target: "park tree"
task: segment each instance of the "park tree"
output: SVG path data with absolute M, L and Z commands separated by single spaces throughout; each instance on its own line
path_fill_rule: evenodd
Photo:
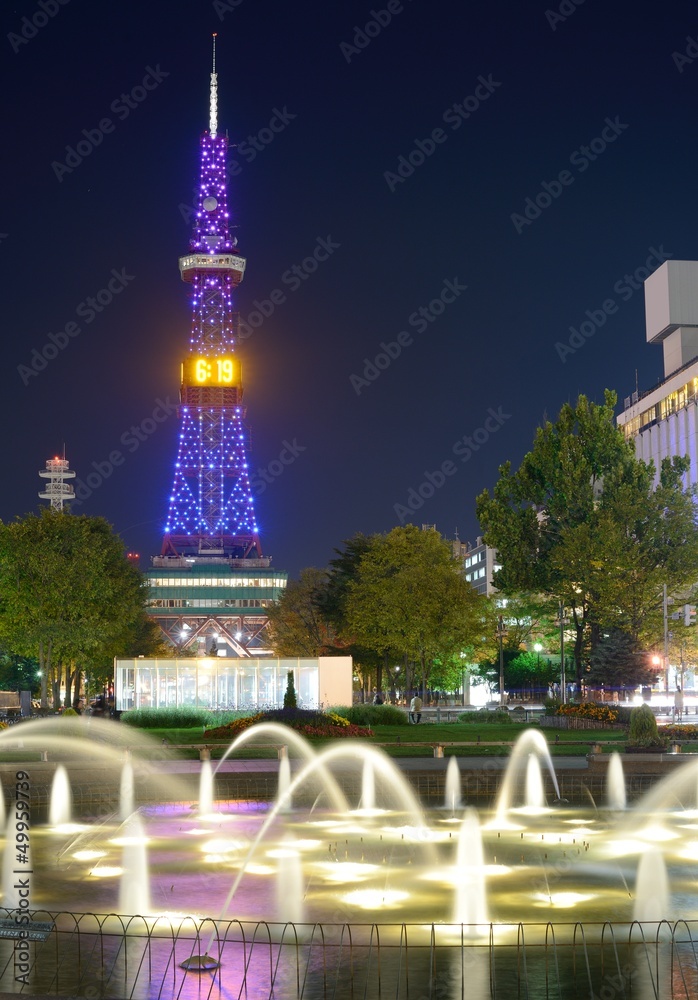
M 663 583 L 672 591 L 683 589 L 694 575 L 698 549 L 693 490 L 685 490 L 681 482 L 687 466 L 683 458 L 663 461 L 656 489 L 653 466 L 637 460 L 632 445 L 626 441 L 614 421 L 615 394 L 607 390 L 603 405 L 594 404 L 581 395 L 574 406 L 565 403 L 556 422 L 547 421 L 537 432 L 532 449 L 514 473 L 509 462 L 503 465 L 492 497 L 487 490 L 477 498 L 477 510 L 486 542 L 497 549 L 502 566 L 493 581 L 504 595 L 524 591 L 563 601 L 568 617 L 567 629 L 573 633 L 576 678 L 581 681 L 591 649 L 599 642 L 602 628 L 621 627 L 639 641 L 649 641 L 656 632 Z
M 607 632 L 603 632 L 598 642 L 592 650 L 586 676 L 587 682 L 593 686 L 602 686 L 620 691 L 631 691 L 641 685 L 652 685 L 657 681 L 658 667 L 652 663 L 652 653 L 645 649 L 634 635 L 619 628 L 612 628 Z
M 327 572 L 314 568 L 308 568 L 301 571 L 298 580 L 291 580 L 276 603 L 268 608 L 271 642 L 275 655 L 279 657 L 315 657 L 325 654 L 332 642 L 332 631 L 325 616 L 323 599 L 328 583 Z
M 170 658 L 173 654 L 172 645 L 168 642 L 156 621 L 148 615 L 143 607 L 132 620 L 123 622 L 123 629 L 120 635 L 112 637 L 100 646 L 93 649 L 83 657 L 84 674 L 92 693 L 99 693 L 113 679 L 114 669 L 114 657 L 128 658 L 145 657 Z M 177 656 L 185 655 L 180 651 Z
M 38 661 L 31 657 L 21 656 L 7 652 L 0 651 L 0 690 L 9 691 L 37 691 L 40 685 Z
M 421 531 L 411 524 L 374 537 L 360 560 L 358 575 L 350 582 L 346 610 L 346 625 L 349 632 L 361 643 L 382 657 L 385 663 L 407 657 L 418 661 L 423 692 L 429 686 L 430 674 L 434 661 L 438 659 L 443 663 L 473 644 L 481 632 L 486 603 L 463 578 L 459 561 L 453 558 L 450 547 L 435 530 Z
M 554 645 L 559 634 L 557 626 L 558 604 L 555 599 L 545 595 L 540 595 L 524 592 L 514 593 L 505 598 L 499 598 L 499 607 L 494 601 L 494 608 L 497 616 L 501 613 L 506 629 L 504 644 L 506 650 L 521 651 L 535 642 L 540 642 L 546 648 Z M 496 620 L 493 627 L 496 629 Z
M 0 527 L 0 642 L 15 654 L 37 658 L 41 674 L 41 707 L 48 707 L 49 684 L 58 690 L 64 682 L 68 698 L 71 687 L 79 688 L 80 674 L 86 662 L 99 651 L 116 650 L 126 628 L 142 614 L 146 592 L 141 574 L 126 558 L 121 541 L 104 519 L 45 509 Z

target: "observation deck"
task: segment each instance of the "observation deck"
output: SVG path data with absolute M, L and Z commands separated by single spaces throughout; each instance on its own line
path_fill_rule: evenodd
M 179 258 L 179 267 L 182 280 L 191 282 L 196 272 L 221 273 L 227 273 L 231 274 L 234 286 L 238 284 L 243 280 L 246 263 L 246 259 L 240 256 L 232 254 L 190 254 Z

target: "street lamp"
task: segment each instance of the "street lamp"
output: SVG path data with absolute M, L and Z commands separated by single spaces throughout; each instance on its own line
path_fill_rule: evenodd
M 565 669 L 564 640 L 564 628 L 567 623 L 565 616 L 563 603 L 560 599 L 558 610 L 558 620 L 560 631 L 560 657 L 561 679 L 561 696 L 562 704 L 566 704 L 567 700 L 567 695 Z
M 503 646 L 503 640 L 507 633 L 507 630 L 502 615 L 498 615 L 497 634 L 499 642 L 499 678 L 500 700 L 500 705 L 504 705 L 504 669 Z
M 536 683 L 540 683 L 540 653 L 543 648 L 542 644 L 537 641 L 534 645 L 534 650 L 537 654 L 537 674 Z M 532 684 L 532 698 L 534 688 Z

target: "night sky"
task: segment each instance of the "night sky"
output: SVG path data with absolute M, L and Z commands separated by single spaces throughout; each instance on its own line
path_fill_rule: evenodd
M 176 258 L 188 250 L 187 210 L 198 175 L 198 136 L 207 126 L 211 31 L 218 31 L 219 121 L 237 147 L 229 192 L 247 272 L 235 305 L 255 329 L 240 345 L 252 442 L 251 466 L 264 550 L 283 571 L 327 563 L 336 545 L 356 532 L 385 531 L 408 519 L 472 541 L 478 533 L 473 501 L 508 458 L 516 465 L 531 445 L 536 425 L 581 391 L 599 401 L 606 386 L 623 397 L 662 378 L 662 349 L 645 343 L 642 279 L 664 256 L 692 260 L 698 255 L 698 19 L 694 2 L 664 2 L 648 17 L 636 3 L 564 0 L 546 10 L 545 3 L 464 5 L 437 0 L 295 4 L 249 0 L 96 3 L 26 0 L 2 10 L 4 141 L 0 216 L 4 357 L 2 390 L 5 430 L 0 516 L 4 521 L 38 508 L 39 468 L 62 447 L 80 478 L 103 479 L 76 511 L 107 517 L 146 566 L 160 548 L 176 450 L 179 368 L 190 334 L 188 287 L 180 281 Z M 276 289 L 285 299 L 264 318 L 256 307 Z M 112 291 L 98 313 L 87 302 L 111 282 Z M 67 150 L 82 141 L 82 163 Z

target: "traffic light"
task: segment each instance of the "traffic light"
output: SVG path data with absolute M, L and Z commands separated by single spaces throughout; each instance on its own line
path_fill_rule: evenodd
M 696 605 L 685 604 L 684 607 L 684 623 L 687 627 L 696 623 Z

